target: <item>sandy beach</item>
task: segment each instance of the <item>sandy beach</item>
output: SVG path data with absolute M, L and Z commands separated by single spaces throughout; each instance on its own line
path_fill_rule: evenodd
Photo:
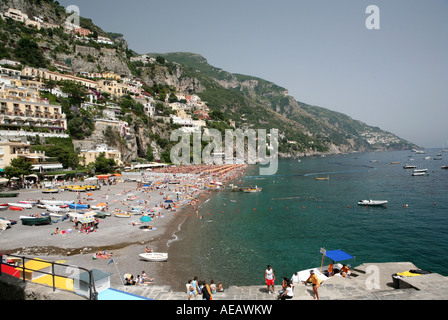
M 197 208 L 211 195 L 213 183 L 223 184 L 236 178 L 244 172 L 244 167 L 216 167 L 190 166 L 190 168 L 168 168 L 152 172 L 125 174 L 112 185 L 102 185 L 100 190 L 83 192 L 65 191 L 52 194 L 44 194 L 41 189 L 20 189 L 18 197 L 0 198 L 0 203 L 16 203 L 20 201 L 50 199 L 79 201 L 94 206 L 101 202 L 107 203 L 109 216 L 104 219 L 99 219 L 98 229 L 92 232 L 86 233 L 74 228 L 74 223 L 68 219 L 50 225 L 32 226 L 22 225 L 19 216 L 49 212 L 34 205 L 32 209 L 25 209 L 21 211 L 5 210 L 0 212 L 0 217 L 18 221 L 12 227 L 0 232 L 0 248 L 1 253 L 32 257 L 36 257 L 51 261 L 60 261 L 66 264 L 91 269 L 97 269 L 110 273 L 111 286 L 117 288 L 123 284 L 123 275 L 127 273 L 136 276 L 145 271 L 150 278 L 154 278 L 154 285 L 170 285 L 175 290 L 184 290 L 186 281 L 192 276 L 191 271 L 176 266 L 176 259 L 169 258 L 167 262 L 151 262 L 140 259 L 139 254 L 144 252 L 146 245 L 156 252 L 168 252 L 170 257 L 176 253 L 170 252 L 169 244 L 177 239 L 176 234 L 187 219 L 197 219 Z M 128 218 L 119 218 L 113 215 L 115 210 L 130 211 L 138 206 L 143 214 L 150 214 L 151 208 L 161 208 L 171 204 L 171 209 L 156 209 L 151 222 L 140 222 L 141 214 L 134 214 Z M 112 254 L 113 262 L 109 259 L 93 258 L 97 251 L 105 251 Z M 140 181 L 151 181 L 151 188 L 143 187 Z M 86 182 L 66 183 L 80 185 L 92 184 Z M 53 234 L 57 227 L 65 234 Z M 168 199 L 173 200 L 170 204 L 164 201 Z M 152 229 L 142 228 L 151 225 Z

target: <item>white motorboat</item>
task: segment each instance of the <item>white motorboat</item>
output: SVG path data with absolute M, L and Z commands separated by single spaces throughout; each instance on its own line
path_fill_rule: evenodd
M 413 171 L 412 176 L 423 176 L 428 174 L 425 172 L 414 172 Z
M 64 207 L 64 206 L 51 205 L 47 205 L 45 206 L 48 211 L 54 212 L 69 211 L 69 207 L 68 206 Z
M 25 208 L 26 209 L 32 209 L 32 204 L 28 203 L 8 203 L 9 206 Z
M 160 262 L 167 261 L 168 257 L 168 253 L 165 253 L 154 252 L 150 253 L 145 253 L 139 254 L 140 258 L 141 258 L 145 260 L 153 262 Z
M 429 169 L 414 169 L 413 173 L 414 171 L 414 173 L 421 172 L 425 172 Z
M 360 200 L 359 202 L 358 200 L 358 205 L 369 206 L 383 206 L 387 204 L 389 202 L 386 200 Z
M 45 205 L 49 205 L 58 206 L 72 204 L 76 201 L 72 200 L 40 200 L 39 203 Z

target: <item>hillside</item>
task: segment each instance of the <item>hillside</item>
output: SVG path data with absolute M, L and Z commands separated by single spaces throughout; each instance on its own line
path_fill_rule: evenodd
M 283 141 L 283 149 L 293 153 L 295 149 L 301 153 L 326 152 L 344 152 L 378 150 L 391 150 L 415 148 L 415 145 L 390 133 L 356 120 L 344 114 L 297 101 L 292 97 L 288 95 L 288 90 L 273 83 L 260 78 L 239 74 L 233 74 L 216 67 L 209 65 L 206 59 L 198 54 L 177 52 L 164 54 L 156 53 L 148 54 L 152 56 L 162 56 L 167 60 L 181 65 L 185 75 L 197 79 L 203 89 L 198 94 L 204 100 L 208 102 L 210 107 L 224 110 L 225 115 L 234 121 L 237 127 L 258 127 L 262 126 L 280 129 L 287 141 L 293 141 L 297 143 L 288 143 Z
M 343 114 L 297 101 L 288 94 L 288 90 L 269 81 L 247 75 L 230 73 L 211 65 L 199 54 L 182 52 L 138 54 L 129 48 L 126 41 L 120 33 L 105 31 L 88 19 L 80 17 L 80 25 L 73 29 L 65 24 L 69 15 L 57 2 L 50 0 L 10 0 L 0 2 L 0 12 L 5 13 L 11 8 L 17 9 L 29 17 L 30 24 L 8 18 L 0 19 L 0 59 L 18 60 L 22 65 L 87 79 L 93 79 L 99 86 L 94 90 L 60 81 L 41 82 L 43 89 L 56 88 L 61 90 L 62 96 L 47 93 L 43 96 L 61 107 L 67 118 L 67 131 L 73 142 L 74 149 L 90 148 L 102 142 L 120 150 L 124 162 L 129 163 L 138 159 L 169 161 L 169 152 L 174 143 L 169 141 L 169 133 L 180 125 L 172 121 L 178 112 L 173 109 L 172 103 L 180 104 L 185 109 L 190 120 L 196 110 L 185 104 L 185 95 L 197 95 L 206 105 L 201 107 L 206 110 L 203 122 L 207 128 L 216 128 L 222 130 L 229 128 L 279 130 L 279 151 L 284 157 L 359 151 L 410 149 L 417 146 L 390 133 L 353 119 Z M 126 135 L 95 120 L 104 115 L 108 108 L 116 111 L 113 120 L 126 122 Z M 113 95 L 106 91 L 101 73 L 117 75 L 113 85 L 123 88 L 123 94 Z M 92 97 L 92 91 L 98 100 L 87 108 L 83 107 Z M 146 104 L 156 110 L 150 114 L 144 111 Z M 80 36 L 79 30 L 87 31 L 88 36 Z M 38 29 L 35 25 L 35 21 L 41 21 Z

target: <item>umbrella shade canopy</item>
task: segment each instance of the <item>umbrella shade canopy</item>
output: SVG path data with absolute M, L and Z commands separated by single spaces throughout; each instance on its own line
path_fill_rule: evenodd
M 170 200 L 166 200 L 163 202 L 168 203 L 173 203 L 173 200 L 168 199 Z
M 87 195 L 93 195 L 93 193 L 87 193 Z
M 326 251 L 326 257 L 327 257 L 336 262 L 338 261 L 342 261 L 352 259 L 354 259 L 355 258 L 351 255 L 341 250 L 333 250 L 329 251 Z
M 103 202 L 99 203 L 98 202 L 97 206 L 107 206 L 107 204 Z
M 162 210 L 162 208 L 160 207 L 154 207 L 149 210 L 152 211 Z
M 140 221 L 145 222 L 150 222 L 152 220 L 150 216 L 145 216 L 147 215 L 143 216 L 140 218 Z
M 83 217 L 80 221 L 83 223 L 87 223 L 94 222 L 94 217 L 92 216 L 86 216 L 88 217 Z

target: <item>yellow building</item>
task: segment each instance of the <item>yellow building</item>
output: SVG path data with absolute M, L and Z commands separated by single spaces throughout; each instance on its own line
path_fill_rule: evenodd
M 0 169 L 4 169 L 6 167 L 10 165 L 11 161 L 20 157 L 24 158 L 25 160 L 35 164 L 45 160 L 45 153 L 32 152 L 31 149 L 30 144 L 16 141 L 0 140 Z
M 122 165 L 123 163 L 121 160 L 121 152 L 115 149 L 111 148 L 106 145 L 98 145 L 96 149 L 90 150 L 81 150 L 80 155 L 80 163 L 85 166 L 91 163 L 95 162 L 96 158 L 101 154 L 99 153 L 104 153 L 106 159 L 113 159 L 116 163 L 118 165 Z
M 102 79 L 98 81 L 98 83 L 99 87 L 102 92 L 106 92 L 111 94 L 112 96 L 116 97 L 120 97 L 128 93 L 127 86 L 114 80 L 110 80 Z
M 37 97 L 28 90 L 22 90 L 14 89 L 0 95 L 0 127 L 11 129 L 29 128 L 32 129 L 46 129 L 44 130 L 35 130 L 38 131 L 46 131 L 52 133 L 65 133 L 67 126 L 66 116 L 62 111 L 62 106 L 49 104 L 43 101 L 39 102 L 36 102 Z M 8 99 L 4 99 L 4 97 L 8 97 Z
M 87 79 L 66 74 L 63 74 L 43 69 L 28 67 L 24 67 L 22 70 L 22 75 L 25 76 L 34 77 L 47 80 L 60 81 L 73 81 L 78 83 L 88 88 L 94 89 L 98 87 L 98 83 L 92 80 Z
M 113 72 L 103 72 L 102 74 L 102 78 L 106 79 L 115 80 L 121 80 L 121 76 Z

